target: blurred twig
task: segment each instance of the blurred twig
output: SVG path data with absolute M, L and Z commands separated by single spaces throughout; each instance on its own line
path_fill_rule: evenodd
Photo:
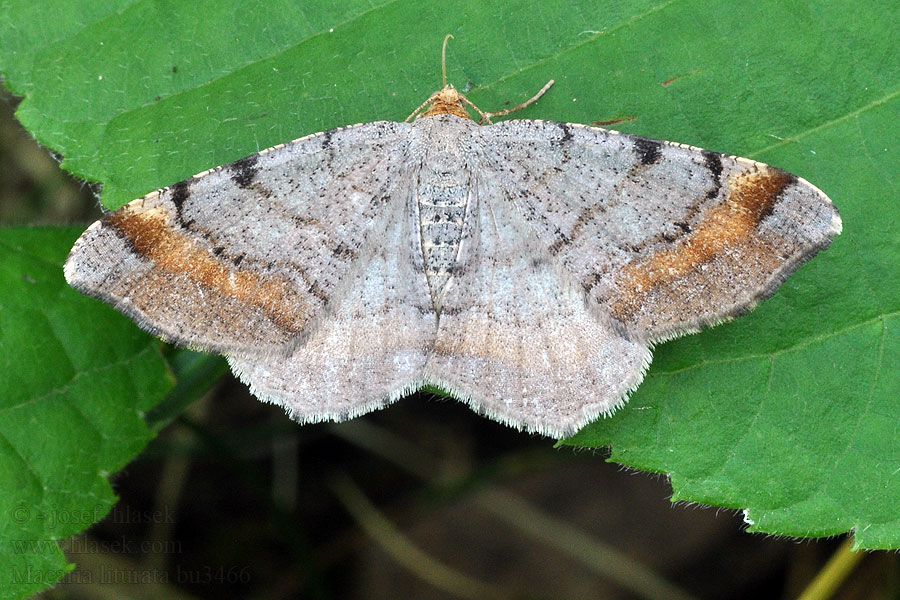
M 271 494 L 271 490 L 265 477 L 233 448 L 231 440 L 214 434 L 203 425 L 185 415 L 181 415 L 177 421 L 190 429 L 198 439 L 222 457 L 222 463 L 228 465 L 245 487 L 255 493 L 260 502 L 261 508 L 267 510 L 272 519 L 272 525 L 293 556 L 292 562 L 296 567 L 299 580 L 304 583 L 306 596 L 312 598 L 326 598 L 327 594 L 322 574 L 318 569 L 314 556 L 313 547 L 306 532 L 293 514 L 279 503 Z
M 692 596 L 664 578 L 648 567 L 565 521 L 549 514 L 520 497 L 495 486 L 489 486 L 476 493 L 473 499 L 482 509 L 515 528 L 575 559 L 596 573 L 616 583 L 621 587 L 642 598 L 658 600 L 691 600 Z
M 377 543 L 401 565 L 435 587 L 460 598 L 483 599 L 498 598 L 509 599 L 517 596 L 486 582 L 480 581 L 451 568 L 420 549 L 391 524 L 371 503 L 355 483 L 344 473 L 331 479 L 330 486 L 337 498 L 358 523 Z
M 848 538 L 841 545 L 823 568 L 798 597 L 798 600 L 824 600 L 832 597 L 844 582 L 853 570 L 866 554 L 864 551 L 852 551 L 852 538 Z
M 164 461 L 159 479 L 159 484 L 154 500 L 154 514 L 177 514 L 177 509 L 193 461 L 189 455 L 170 455 Z M 151 547 L 165 548 L 174 538 L 174 529 L 176 524 L 174 519 L 155 519 L 151 523 L 147 537 Z M 148 554 L 143 566 L 161 571 L 166 570 L 169 556 L 166 552 L 153 552 Z M 201 423 L 205 421 L 208 407 L 207 396 L 187 407 L 186 413 Z M 185 441 L 191 436 L 184 428 L 173 428 L 169 435 Z
M 146 413 L 145 420 L 151 429 L 158 433 L 186 410 L 191 403 L 210 391 L 215 384 L 229 370 L 224 357 L 178 348 L 173 348 L 167 358 L 176 380 L 176 384 L 169 392 L 164 399 Z
M 43 593 L 48 597 L 77 598 L 84 600 L 118 600 L 127 598 L 133 600 L 155 600 L 161 598 L 172 600 L 197 600 L 197 598 L 172 582 L 168 572 L 159 570 L 131 560 L 122 554 L 111 552 L 82 552 L 67 557 L 78 564 L 77 570 L 71 573 L 54 589 Z M 84 533 L 81 544 L 85 547 L 102 547 L 106 542 L 94 538 Z
M 486 485 L 472 498 L 482 509 L 522 532 L 567 554 L 601 576 L 640 597 L 650 600 L 690 600 L 692 596 L 641 563 L 605 544 L 569 523 L 548 514 L 519 497 L 496 486 Z M 438 462 L 422 450 L 407 441 L 364 420 L 356 420 L 331 427 L 333 433 L 389 461 L 421 479 L 440 485 L 448 485 L 442 478 L 442 471 Z

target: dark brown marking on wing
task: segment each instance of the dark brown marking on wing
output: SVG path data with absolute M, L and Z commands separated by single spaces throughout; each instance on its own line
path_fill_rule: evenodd
M 570 243 L 578 237 L 584 228 L 595 216 L 598 213 L 604 212 L 607 208 L 599 204 L 595 204 L 584 208 L 583 208 L 578 217 L 570 232 L 566 237 L 566 244 Z
M 586 206 L 582 209 L 568 234 L 558 236 L 556 241 L 549 246 L 548 250 L 551 255 L 557 255 L 563 247 L 572 243 L 579 237 L 584 229 L 597 215 L 608 211 L 611 207 L 616 205 L 618 196 L 618 188 L 626 182 L 623 178 L 612 195 L 612 200 L 607 199 L 606 204 L 598 203 Z M 641 171 L 659 161 L 662 157 L 663 142 L 633 135 L 633 148 L 639 159 L 629 170 L 631 177 L 639 177 Z M 573 137 L 571 127 L 565 123 L 556 123 L 563 132 L 563 137 L 555 143 L 562 145 Z M 673 241 L 677 238 L 669 234 L 663 234 L 668 241 Z M 563 161 L 568 160 L 568 155 L 564 149 Z
M 344 259 L 355 259 L 358 255 L 356 251 L 342 241 L 341 240 L 332 250 L 332 254 L 336 257 Z
M 321 149 L 325 150 L 330 148 L 332 142 L 332 138 L 335 130 L 333 129 L 322 132 L 322 138 Z
M 596 272 L 590 274 L 582 280 L 581 285 L 585 293 L 589 294 L 598 283 L 602 280 L 603 274 Z
M 557 124 L 563 134 L 561 138 L 555 142 L 560 145 L 565 145 L 573 139 L 573 135 L 571 126 L 568 123 L 560 122 Z
M 574 138 L 571 125 L 563 122 L 555 122 L 555 123 L 563 134 L 559 139 L 551 141 L 551 144 L 558 145 L 561 149 L 561 156 L 560 165 L 564 165 L 571 160 L 570 148 L 569 148 L 571 140 Z M 543 177 L 546 177 L 546 172 Z
M 301 270 L 300 273 L 307 285 L 307 291 L 312 295 L 319 299 L 323 304 L 323 305 L 329 301 L 329 297 L 320 287 L 315 280 L 311 279 L 305 270 Z
M 722 187 L 721 177 L 723 170 L 723 166 L 720 154 L 703 149 L 702 154 L 707 168 L 711 173 L 713 181 L 713 185 L 707 193 L 706 196 L 707 199 L 713 199 L 717 197 Z
M 259 170 L 258 165 L 259 154 L 253 154 L 232 163 L 227 167 L 231 175 L 232 181 L 239 187 L 244 189 L 250 187 L 254 181 Z
M 618 296 L 610 308 L 613 316 L 621 321 L 627 321 L 640 310 L 643 298 L 656 287 L 664 285 L 687 275 L 705 263 L 712 261 L 723 251 L 748 245 L 760 224 L 773 211 L 779 195 L 797 179 L 792 175 L 778 169 L 768 167 L 757 170 L 738 174 L 728 178 L 726 196 L 722 202 L 708 209 L 703 220 L 695 225 L 691 234 L 674 246 L 659 250 L 639 263 L 627 266 L 617 280 Z
M 689 223 L 685 222 L 682 222 L 678 221 L 680 222 L 675 222 L 674 225 L 680 228 L 684 234 L 688 234 L 690 233 L 692 229 Z
M 159 207 L 146 210 L 136 210 L 127 206 L 104 217 L 104 224 L 111 227 L 127 240 L 130 247 L 138 255 L 154 263 L 155 268 L 172 275 L 184 277 L 223 297 L 230 298 L 257 308 L 281 328 L 289 332 L 300 332 L 308 318 L 304 303 L 290 288 L 292 284 L 282 278 L 271 275 L 264 277 L 257 273 L 236 268 L 242 260 L 233 260 L 234 268 L 225 265 L 216 258 L 216 249 L 210 251 L 198 246 L 195 241 L 171 226 L 170 219 L 174 216 Z M 151 294 L 157 290 L 147 290 Z
M 662 143 L 656 140 L 635 136 L 633 139 L 635 152 L 639 160 L 642 165 L 652 165 L 659 161 L 662 155 Z
M 548 250 L 550 254 L 555 256 L 561 251 L 563 247 L 571 243 L 572 240 L 567 236 L 565 234 L 561 234 L 555 242 L 548 247 Z
M 171 187 L 171 200 L 175 206 L 176 212 L 175 218 L 179 223 L 183 223 L 184 221 L 182 212 L 184 203 L 190 196 L 191 178 L 174 184 Z

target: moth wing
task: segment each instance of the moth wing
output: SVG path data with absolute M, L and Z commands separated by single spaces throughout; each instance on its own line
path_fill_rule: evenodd
M 401 186 L 377 223 L 378 234 L 372 236 L 375 249 L 371 257 L 348 274 L 322 318 L 306 339 L 287 356 L 276 353 L 245 358 L 228 357 L 232 368 L 258 398 L 283 406 L 291 417 L 300 422 L 348 419 L 381 407 L 418 388 L 422 382 L 426 357 L 433 344 L 437 326 L 435 313 L 425 274 L 413 196 L 407 186 Z M 408 174 L 401 180 L 410 183 L 414 178 Z
M 108 214 L 91 226 L 74 245 L 65 266 L 66 279 L 77 289 L 109 303 L 135 320 L 141 327 L 172 342 L 212 352 L 248 355 L 268 352 L 292 340 L 321 313 L 344 278 L 356 264 L 370 259 L 374 246 L 368 242 L 379 214 L 392 195 L 409 124 L 377 121 L 312 135 L 216 168 L 150 194 Z
M 628 393 L 640 383 L 651 356 L 645 343 L 626 339 L 586 304 L 582 292 L 552 265 L 553 258 L 518 211 L 501 184 L 489 172 L 481 171 L 471 192 L 458 260 L 444 291 L 433 352 L 425 368 L 425 381 L 440 386 L 476 410 L 509 425 L 559 438 L 571 434 L 601 414 L 610 413 L 624 402 Z
M 669 142 L 663 142 L 580 125 L 518 119 L 483 128 L 485 157 L 544 248 L 586 295 L 616 321 L 632 339 L 655 341 L 670 338 L 741 314 L 772 293 L 798 266 L 829 245 L 842 228 L 839 214 L 828 198 L 813 185 L 784 171 L 754 161 Z

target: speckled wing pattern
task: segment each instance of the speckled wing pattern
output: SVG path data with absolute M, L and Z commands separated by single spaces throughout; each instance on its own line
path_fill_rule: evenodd
M 66 264 L 66 278 L 76 289 L 112 304 L 150 332 L 171 342 L 213 352 L 247 357 L 285 352 L 317 317 L 344 280 L 377 247 L 371 236 L 400 179 L 397 162 L 384 159 L 384 147 L 394 147 L 407 137 L 408 124 L 380 122 L 326 132 L 272 148 L 200 174 L 135 200 L 93 224 L 77 241 Z
M 346 419 L 387 404 L 425 384 L 438 385 L 485 415 L 522 429 L 561 438 L 620 406 L 641 380 L 650 361 L 652 344 L 739 315 L 767 296 L 804 261 L 826 246 L 842 227 L 838 213 L 824 194 L 802 179 L 759 162 L 574 124 L 518 120 L 483 126 L 454 114 L 434 114 L 406 123 L 376 122 L 321 133 L 270 149 L 155 192 L 103 217 L 79 238 L 66 265 L 67 281 L 80 290 L 115 305 L 146 329 L 178 344 L 226 354 L 235 373 L 262 399 L 280 404 L 299 422 Z
M 500 181 L 519 214 L 528 216 L 531 228 L 551 258 L 628 338 L 642 343 L 663 341 L 745 313 L 773 292 L 798 266 L 829 245 L 842 226 L 839 214 L 825 194 L 808 182 L 782 170 L 752 160 L 665 141 L 659 141 L 581 125 L 541 121 L 510 121 L 492 126 L 485 147 Z

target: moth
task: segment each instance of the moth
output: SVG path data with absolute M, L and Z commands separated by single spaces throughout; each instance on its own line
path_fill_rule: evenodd
M 306 136 L 199 174 L 139 198 L 97 221 L 78 239 L 64 267 L 67 281 L 80 291 L 112 304 L 144 329 L 175 344 L 226 355 L 235 374 L 262 400 L 279 404 L 298 422 L 348 419 L 386 405 L 426 384 L 438 386 L 483 414 L 514 427 L 555 437 L 568 436 L 598 416 L 612 413 L 642 381 L 655 344 L 743 314 L 772 293 L 799 265 L 826 247 L 842 228 L 839 213 L 825 194 L 805 180 L 763 163 L 688 146 L 575 124 L 536 120 L 490 121 L 532 103 L 549 87 L 515 109 L 484 114 L 445 80 L 405 123 L 378 120 Z M 479 112 L 480 124 L 469 117 L 467 107 Z

